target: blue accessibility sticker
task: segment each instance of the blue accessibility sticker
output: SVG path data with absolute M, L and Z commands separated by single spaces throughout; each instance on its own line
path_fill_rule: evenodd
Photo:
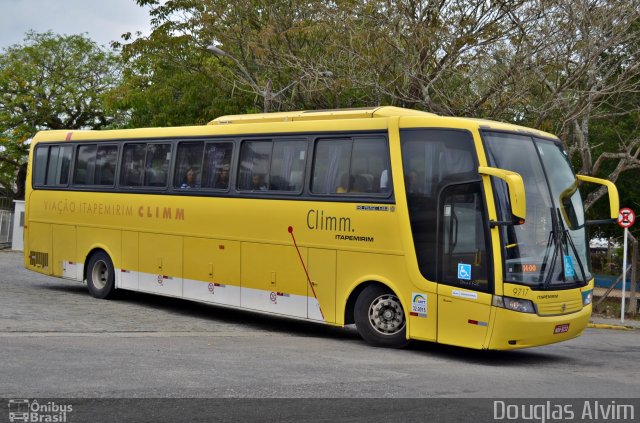
M 471 265 L 469 264 L 458 263 L 458 279 L 467 280 L 471 280 Z
M 564 258 L 564 276 L 568 278 L 569 277 L 574 277 L 575 275 L 575 270 L 573 265 L 573 261 L 571 256 L 565 255 Z

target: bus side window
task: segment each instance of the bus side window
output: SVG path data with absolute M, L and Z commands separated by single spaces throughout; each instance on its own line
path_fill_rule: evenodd
M 145 186 L 154 187 L 166 187 L 168 178 L 169 168 L 171 156 L 171 144 L 165 143 L 163 144 L 147 144 L 147 148 L 145 166 Z
M 263 191 L 268 189 L 269 179 L 269 169 L 271 156 L 272 152 L 273 142 L 269 140 L 263 141 L 246 141 L 241 144 L 240 161 L 237 186 L 239 190 Z
M 283 191 L 301 191 L 303 183 L 307 144 L 307 141 L 276 141 L 274 145 L 270 170 L 271 179 L 269 189 Z
M 349 170 L 351 158 L 352 143 L 350 139 L 321 139 L 316 142 L 315 148 L 312 179 L 311 186 L 311 191 L 316 194 L 325 194 L 344 193 L 348 191 L 350 183 Z
M 47 146 L 37 146 L 35 153 L 35 164 L 33 167 L 33 185 L 44 185 L 45 181 L 45 177 L 47 166 L 49 147 Z
M 231 160 L 234 145 L 230 142 L 216 142 L 207 144 L 205 149 L 203 171 L 202 186 L 206 188 L 225 190 L 229 188 Z
M 389 173 L 389 154 L 386 139 L 379 137 L 359 137 L 352 139 L 322 139 L 317 141 L 315 149 L 312 184 L 312 193 L 321 194 L 371 193 L 375 194 L 391 192 Z
M 127 144 L 124 148 L 121 171 L 120 184 L 124 186 L 141 186 L 143 181 L 143 171 L 146 149 L 146 144 Z
M 91 185 L 112 186 L 114 183 L 118 152 L 118 145 L 100 145 L 92 144 L 90 145 L 81 145 L 78 147 L 74 172 L 73 181 L 74 185 Z
M 40 146 L 36 148 L 35 155 L 35 160 L 33 181 L 33 185 L 62 186 L 68 183 L 71 159 L 73 151 L 73 147 L 68 145 L 64 146 L 53 145 L 51 146 Z
M 406 129 L 401 131 L 401 139 L 406 195 L 413 238 L 419 268 L 425 279 L 438 282 L 449 281 L 450 272 L 456 258 L 460 258 L 469 263 L 478 263 L 485 258 L 481 251 L 475 256 L 469 246 L 470 241 L 462 235 L 458 236 L 458 229 L 468 228 L 466 235 L 472 234 L 482 236 L 483 226 L 473 226 L 483 205 L 478 202 L 483 198 L 475 191 L 468 192 L 451 191 L 448 187 L 457 183 L 464 184 L 462 189 L 468 189 L 468 182 L 480 179 L 474 159 L 475 149 L 472 136 L 468 132 L 439 129 Z M 447 255 L 442 252 L 442 242 L 450 249 Z M 447 238 L 443 236 L 445 230 L 452 235 Z M 478 269 L 485 269 L 484 260 Z M 474 271 L 473 275 L 481 274 L 481 271 Z M 449 191 L 451 196 L 445 196 Z M 447 225 L 442 224 L 446 219 Z
M 439 281 L 453 285 L 485 291 L 489 290 L 488 277 L 485 229 L 483 223 L 484 219 L 481 187 L 480 182 L 475 182 L 448 186 L 441 191 L 439 204 L 441 220 L 440 237 L 440 259 L 441 268 Z M 468 278 L 460 278 L 460 263 L 466 264 L 470 270 Z
M 201 187 L 202 171 L 201 173 L 204 147 L 204 142 L 189 142 L 187 143 L 179 143 L 177 151 L 177 158 L 173 182 L 174 188 L 186 189 L 197 188 Z
M 389 170 L 385 168 L 381 173 L 380 175 L 379 184 L 379 190 L 384 193 L 389 192 L 390 188 L 390 179 Z
M 352 192 L 367 193 L 375 193 L 388 192 L 390 187 L 388 185 L 383 191 L 381 188 L 381 181 L 383 172 L 389 167 L 389 155 L 386 140 L 382 138 L 363 137 L 354 139 L 351 161 L 351 174 L 354 178 L 354 186 L 351 190 Z M 388 178 L 387 184 L 391 183 Z
M 76 185 L 89 185 L 93 184 L 95 169 L 96 150 L 97 146 L 93 144 L 91 145 L 81 145 L 78 147 L 74 170 L 73 183 Z
M 93 183 L 96 185 L 111 186 L 115 183 L 115 176 L 118 153 L 118 145 L 99 145 L 96 152 L 95 171 Z
M 53 186 L 57 186 L 66 185 L 68 181 L 73 146 L 52 146 L 50 150 L 47 170 L 46 185 Z

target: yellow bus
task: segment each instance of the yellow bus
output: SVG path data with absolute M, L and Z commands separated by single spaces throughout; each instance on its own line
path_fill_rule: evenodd
M 549 133 L 493 121 L 448 117 L 396 107 L 371 108 L 223 116 L 203 126 L 99 131 L 47 131 L 38 133 L 32 142 L 27 179 L 25 227 L 25 267 L 36 272 L 84 282 L 92 296 L 105 299 L 118 290 L 139 291 L 343 326 L 354 323 L 363 339 L 376 346 L 402 347 L 414 339 L 481 349 L 503 350 L 542 345 L 570 339 L 584 331 L 591 313 L 593 279 L 590 268 L 585 216 L 578 185 L 582 181 L 607 185 L 612 219 L 618 216 L 618 193 L 610 181 L 575 175 L 560 141 Z

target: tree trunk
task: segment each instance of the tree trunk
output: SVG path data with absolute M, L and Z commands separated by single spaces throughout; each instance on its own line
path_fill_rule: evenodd
M 16 181 L 17 189 L 15 195 L 15 199 L 20 200 L 25 200 L 26 175 L 27 177 L 27 163 L 22 163 L 18 169 L 17 177 Z

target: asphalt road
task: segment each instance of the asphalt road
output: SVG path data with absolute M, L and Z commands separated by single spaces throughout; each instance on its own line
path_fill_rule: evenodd
M 640 391 L 638 360 L 640 356 L 640 331 L 589 329 L 580 337 L 565 343 L 511 352 L 482 352 L 418 342 L 403 350 L 378 349 L 366 345 L 352 328 L 340 328 L 136 293 L 128 293 L 115 300 L 108 301 L 91 298 L 82 284 L 28 272 L 22 267 L 21 253 L 0 251 L 0 398 L 36 397 L 73 398 L 207 398 L 430 398 L 446 397 L 467 398 L 635 398 Z

